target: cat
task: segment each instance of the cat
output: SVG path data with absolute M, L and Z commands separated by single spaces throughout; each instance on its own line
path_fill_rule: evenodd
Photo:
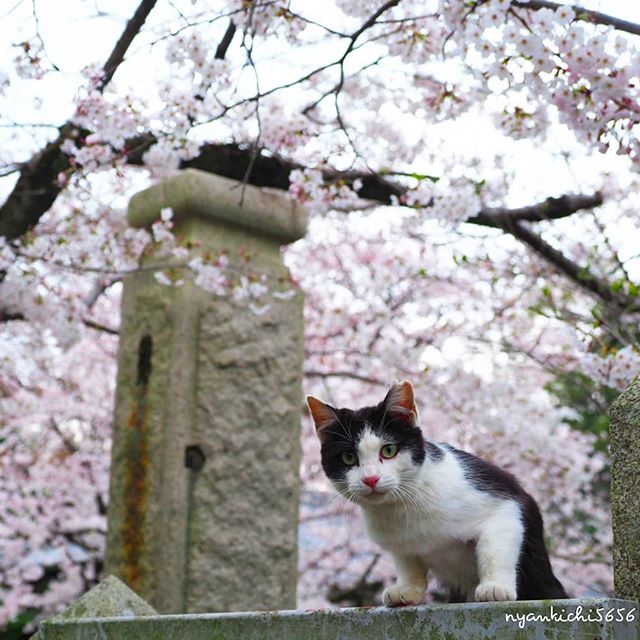
M 322 468 L 340 494 L 361 507 L 367 531 L 372 540 L 391 554 L 397 573 L 397 582 L 383 592 L 382 601 L 385 606 L 414 605 L 424 601 L 429 570 L 450 593 L 450 602 L 531 600 L 569 598 L 552 570 L 543 536 L 543 522 L 538 505 L 511 474 L 477 457 L 446 444 L 426 441 L 418 425 L 412 383 L 404 381 L 392 385 L 383 401 L 377 405 L 356 410 L 337 409 L 309 395 L 307 401 L 321 445 Z

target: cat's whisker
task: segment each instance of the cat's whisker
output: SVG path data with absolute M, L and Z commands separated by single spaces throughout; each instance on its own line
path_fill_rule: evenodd
M 394 496 L 400 501 L 404 508 L 404 514 L 406 520 L 414 507 L 415 508 L 413 504 L 409 500 L 405 499 L 407 498 L 400 489 L 396 487 L 392 489 L 390 493 Z
M 410 481 L 404 481 L 399 487 L 399 489 L 403 495 L 403 496 L 412 506 L 416 513 L 421 513 L 428 514 L 429 501 L 425 497 Z
M 351 437 L 350 432 L 337 415 L 336 414 L 336 419 L 339 425 L 342 429 L 345 435 L 348 440 L 351 440 Z
M 417 513 L 421 512 L 420 511 L 420 505 L 416 497 L 406 490 L 406 488 L 401 485 L 398 489 L 398 495 L 403 503 L 407 505 L 407 511 L 409 512 L 413 510 Z
M 329 435 L 342 436 L 346 434 L 347 437 L 344 439 L 351 441 L 349 434 L 344 431 L 344 427 L 343 426 L 343 431 L 336 431 L 328 429 L 324 429 L 323 433 Z M 340 426 L 342 425 L 337 425 Z

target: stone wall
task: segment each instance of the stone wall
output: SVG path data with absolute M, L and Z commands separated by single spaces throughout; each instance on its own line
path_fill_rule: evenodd
M 638 603 L 611 599 L 583 599 L 554 601 L 428 605 L 416 607 L 326 610 L 311 612 L 294 611 L 158 616 L 53 620 L 43 623 L 39 631 L 39 640 L 321 640 L 487 640 L 497 638 L 501 640 L 638 640 Z
M 616 596 L 636 600 L 640 600 L 640 378 L 636 378 L 626 391 L 611 406 L 610 444 L 611 462 L 611 496 L 612 506 L 614 579 Z

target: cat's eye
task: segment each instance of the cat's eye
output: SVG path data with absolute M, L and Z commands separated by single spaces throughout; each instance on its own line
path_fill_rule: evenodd
M 392 458 L 396 456 L 398 451 L 396 444 L 387 444 L 382 447 L 380 451 L 382 458 L 388 459 Z
M 349 466 L 353 466 L 358 463 L 358 459 L 356 454 L 350 451 L 342 452 L 341 458 L 344 464 Z

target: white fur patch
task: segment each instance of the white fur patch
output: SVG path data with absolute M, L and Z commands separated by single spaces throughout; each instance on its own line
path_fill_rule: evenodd
M 370 427 L 364 429 L 357 446 L 358 465 L 351 468 L 346 475 L 346 480 L 348 487 L 348 492 L 360 505 L 369 504 L 380 505 L 397 499 L 400 494 L 400 486 L 406 478 L 414 476 L 419 469 L 412 464 L 410 452 L 402 451 L 390 459 L 386 459 L 381 456 L 381 449 L 391 442 L 374 433 Z M 365 478 L 377 477 L 378 481 L 374 490 L 364 482 Z
M 459 458 L 443 447 L 443 457 L 437 461 L 426 459 L 421 467 L 414 466 L 409 452 L 401 452 L 390 460 L 383 460 L 378 452 L 386 442 L 367 428 L 358 445 L 359 465 L 346 474 L 350 490 L 363 510 L 368 533 L 373 540 L 392 554 L 398 573 L 397 589 L 386 594 L 389 603 L 397 604 L 404 600 L 416 601 L 416 590 L 425 589 L 427 571 L 431 570 L 443 585 L 459 589 L 469 600 L 516 599 L 516 568 L 524 532 L 520 506 L 516 501 L 476 489 L 465 476 Z M 381 495 L 376 496 L 361 479 L 379 475 L 377 489 Z

